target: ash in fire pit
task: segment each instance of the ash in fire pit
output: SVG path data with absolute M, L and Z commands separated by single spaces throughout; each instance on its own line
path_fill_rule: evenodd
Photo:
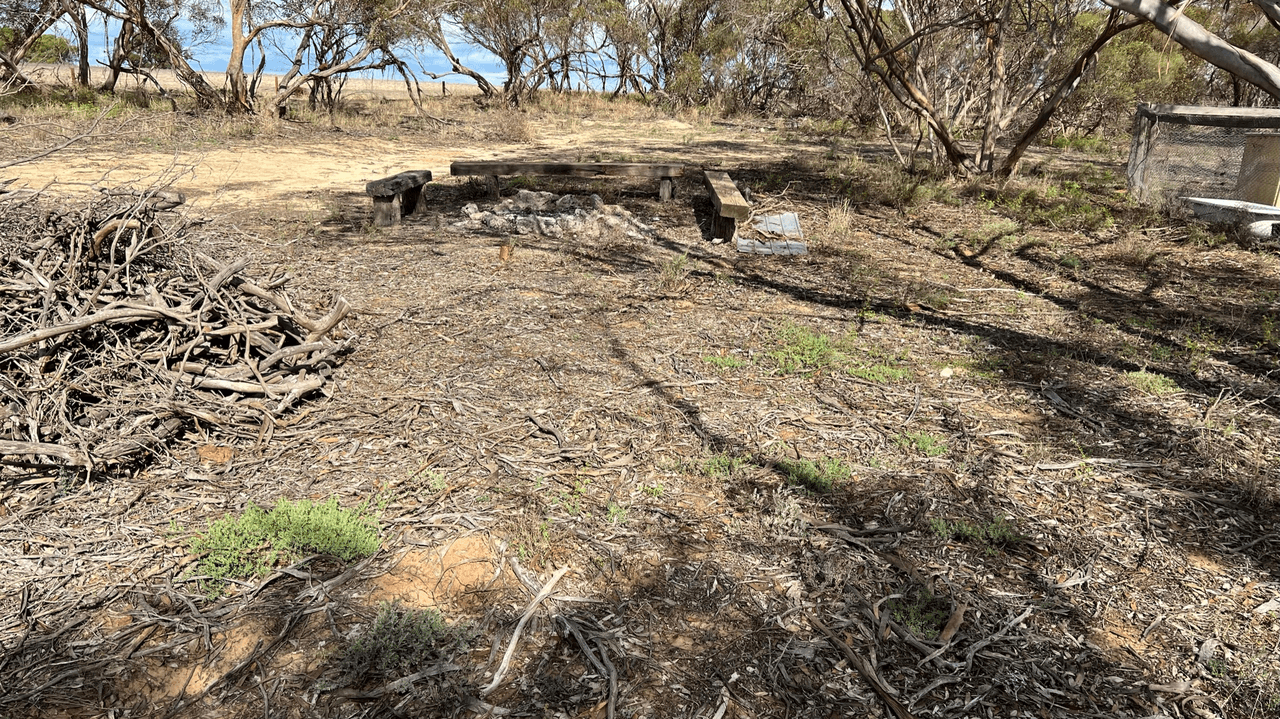
M 465 219 L 451 224 L 450 228 L 457 232 L 486 230 L 499 233 L 534 234 L 557 238 L 565 236 L 584 239 L 620 234 L 635 239 L 646 239 L 652 237 L 652 228 L 636 219 L 629 211 L 620 206 L 607 204 L 597 195 L 584 196 L 572 195 L 557 196 L 552 193 L 521 190 L 513 197 L 503 199 L 488 210 L 482 210 L 474 203 L 464 206 L 462 210 Z

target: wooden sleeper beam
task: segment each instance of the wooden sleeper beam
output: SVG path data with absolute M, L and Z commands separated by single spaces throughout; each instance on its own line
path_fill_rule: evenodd
M 459 161 L 451 164 L 451 174 L 455 176 L 480 176 L 485 177 L 491 193 L 496 199 L 499 195 L 499 177 L 517 175 L 525 176 L 622 177 L 655 178 L 660 181 L 659 196 L 662 201 L 670 200 L 674 194 L 673 178 L 683 176 L 684 168 L 682 164 L 622 163 L 563 163 L 539 162 L 472 161 Z
M 451 164 L 451 174 L 455 176 L 494 176 L 527 175 L 590 177 L 604 176 L 635 177 L 666 179 L 683 176 L 683 165 L 676 164 L 622 163 L 556 163 L 542 162 L 460 161 Z
M 726 172 L 705 170 L 704 177 L 715 211 L 712 220 L 712 237 L 721 241 L 732 240 L 736 234 L 737 222 L 749 219 L 751 213 L 750 206 Z

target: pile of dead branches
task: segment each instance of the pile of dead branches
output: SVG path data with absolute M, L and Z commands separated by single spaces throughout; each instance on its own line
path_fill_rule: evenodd
M 277 418 L 308 394 L 321 391 L 343 346 L 328 337 L 350 309 L 339 297 L 325 316 L 315 320 L 295 307 L 284 290 L 287 274 L 258 284 L 240 275 L 248 263 L 241 259 L 225 265 L 188 247 L 193 222 L 172 211 L 183 201 L 176 193 L 151 190 L 102 192 L 73 206 L 36 195 L 0 195 L 0 476 L 109 471 L 142 462 L 193 422 L 266 441 Z

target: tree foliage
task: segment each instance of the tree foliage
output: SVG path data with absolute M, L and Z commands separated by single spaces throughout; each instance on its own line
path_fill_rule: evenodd
M 414 98 L 416 84 L 405 53 L 431 48 L 443 53 L 451 69 L 427 76 L 463 75 L 474 81 L 484 97 L 518 107 L 537 92 L 563 92 L 589 87 L 615 96 L 629 92 L 669 106 L 711 106 L 723 112 L 825 116 L 884 131 L 909 169 L 924 159 L 948 164 L 961 174 L 1012 174 L 1030 144 L 1046 132 L 1061 136 L 1122 133 L 1129 113 L 1119 110 L 1143 101 L 1270 106 L 1280 101 L 1280 1 L 1175 3 L 1170 0 L 589 0 L 216 0 L 15 0 L 0 7 L 0 82 L 22 81 L 22 62 L 70 60 L 73 44 L 48 32 L 66 16 L 83 36 L 84 9 L 115 21 L 107 91 L 120 73 L 170 67 L 206 108 L 273 116 L 288 99 L 304 95 L 314 107 L 335 107 L 349 72 L 391 68 L 402 74 Z M 191 47 L 218 34 L 231 37 L 224 83 L 210 82 L 190 65 Z M 503 80 L 493 82 L 454 51 L 458 45 L 484 49 L 499 61 Z M 262 82 L 267 49 L 286 52 L 291 66 L 269 92 Z

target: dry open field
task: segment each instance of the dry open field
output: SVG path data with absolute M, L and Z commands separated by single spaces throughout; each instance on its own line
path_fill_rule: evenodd
M 0 484 L 0 716 L 157 717 L 543 716 L 548 717 L 1277 717 L 1280 712 L 1280 527 L 1277 459 L 1280 262 L 1267 247 L 1243 247 L 1210 229 L 1126 204 L 1117 157 L 1041 153 L 1023 178 L 1001 188 L 899 173 L 878 142 L 827 132 L 821 123 L 719 118 L 580 97 L 548 100 L 523 112 L 486 111 L 461 97 L 431 98 L 425 120 L 401 102 L 359 97 L 333 119 L 299 110 L 282 123 L 195 117 L 122 105 L 102 119 L 90 137 L 58 153 L 0 171 L 40 195 L 0 201 L 1 229 L 39 212 L 73 211 L 104 187 L 165 185 L 189 200 L 157 221 L 181 243 L 265 280 L 287 274 L 295 304 L 318 315 L 342 296 L 353 309 L 335 335 L 346 347 L 325 388 L 256 432 L 197 420 L 135 467 L 71 478 L 30 470 Z M 451 159 L 677 162 L 726 170 L 753 191 L 756 213 L 798 212 L 811 252 L 799 257 L 749 256 L 709 241 L 710 201 L 693 172 L 678 183 L 675 201 L 661 204 L 648 181 L 508 179 L 505 201 L 525 190 L 601 198 L 618 222 L 554 236 L 467 225 L 466 205 L 494 208 L 481 183 L 447 176 Z M 336 497 L 345 508 L 372 500 L 382 546 L 368 561 L 311 560 L 208 597 L 193 574 L 189 539 L 251 503 Z M 409 670 L 354 681 L 349 656 L 386 601 L 438 610 L 448 624 L 467 628 L 465 647 Z M 90 127 L 98 109 L 39 103 L 13 109 L 0 164 Z M 390 229 L 373 229 L 363 183 L 405 169 L 432 169 L 426 212 Z M 2 282 L 28 276 L 12 261 Z M 1 248 L 35 238 L 0 236 Z

